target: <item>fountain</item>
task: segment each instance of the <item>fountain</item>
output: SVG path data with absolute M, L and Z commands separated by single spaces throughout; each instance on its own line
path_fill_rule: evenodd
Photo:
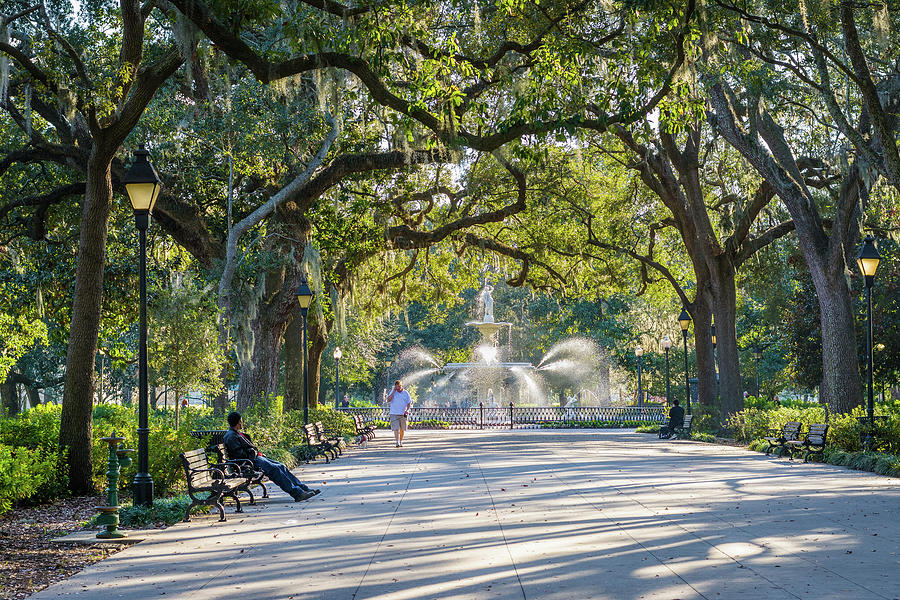
M 496 321 L 494 312 L 493 286 L 486 280 L 478 296 L 483 306 L 482 319 L 467 322 L 466 326 L 477 329 L 480 337 L 474 348 L 473 362 L 450 362 L 443 365 L 421 347 L 408 348 L 398 356 L 398 362 L 409 367 L 401 378 L 409 385 L 417 386 L 426 381 L 425 391 L 419 397 L 423 404 L 439 405 L 463 408 L 482 406 L 490 409 L 507 407 L 511 401 L 517 406 L 544 406 L 557 403 L 548 399 L 546 377 L 552 381 L 572 384 L 593 378 L 601 357 L 595 343 L 587 339 L 571 338 L 553 346 L 537 367 L 529 362 L 504 362 L 499 338 L 502 330 L 512 328 L 513 323 Z

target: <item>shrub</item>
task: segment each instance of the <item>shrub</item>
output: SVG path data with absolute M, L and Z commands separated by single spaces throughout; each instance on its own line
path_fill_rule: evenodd
M 33 449 L 56 450 L 59 446 L 59 430 L 61 410 L 59 405 L 46 404 L 37 406 L 11 418 L 0 417 L 0 444 L 11 446 L 18 446 Z
M 134 529 L 141 528 L 156 524 L 163 523 L 170 525 L 182 520 L 187 509 L 191 504 L 191 500 L 186 494 L 167 498 L 156 499 L 151 507 L 137 506 L 126 504 L 119 509 L 120 527 Z M 191 514 L 200 514 L 209 508 L 202 506 L 196 506 L 191 510 Z M 89 523 L 94 526 L 97 517 Z
M 712 443 L 716 443 L 716 437 L 712 434 L 706 433 L 704 432 L 692 431 L 691 436 L 691 440 Z
M 65 474 L 64 464 L 56 450 L 50 451 L 40 448 L 31 449 L 21 446 L 7 446 L 0 443 L 0 514 L 9 510 L 13 504 L 23 500 L 44 500 L 58 496 L 64 491 Z

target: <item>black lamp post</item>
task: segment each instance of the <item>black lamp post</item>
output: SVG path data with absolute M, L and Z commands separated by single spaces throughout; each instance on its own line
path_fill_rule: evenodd
M 314 298 L 315 294 L 309 287 L 305 274 L 297 291 L 298 302 L 300 307 L 303 324 L 302 358 L 303 368 L 303 403 L 304 425 L 308 424 L 309 420 L 309 397 L 307 347 L 308 334 L 307 333 L 307 320 L 308 310 Z
M 759 398 L 760 396 L 760 361 L 762 354 L 762 349 L 757 346 L 754 350 L 754 356 L 756 360 L 756 397 Z
M 340 360 L 342 357 L 342 352 L 339 346 L 334 351 L 333 356 L 335 360 L 336 369 L 335 390 L 335 409 L 339 408 L 340 388 L 339 368 Z
M 687 342 L 688 330 L 691 322 L 691 318 L 684 306 L 678 319 L 683 334 L 684 348 L 685 383 L 686 385 L 686 412 L 691 415 L 691 394 L 688 376 L 688 363 Z
M 135 224 L 139 234 L 139 291 L 140 303 L 138 365 L 139 387 L 138 458 L 137 472 L 133 480 L 133 501 L 135 505 L 153 506 L 153 482 L 149 469 L 148 387 L 146 285 L 146 234 L 149 224 L 149 216 L 154 206 L 160 190 L 160 181 L 155 170 L 149 161 L 149 153 L 143 145 L 134 154 L 134 161 L 124 177 L 124 183 L 134 211 Z
M 867 449 L 871 449 L 872 437 L 872 431 L 874 427 L 873 365 L 873 338 L 872 315 L 872 298 L 871 293 L 875 276 L 880 260 L 880 255 L 874 243 L 874 238 L 869 234 L 858 256 L 858 265 L 865 278 L 865 285 L 867 297 L 867 370 L 868 388 L 867 417 L 869 425 L 865 440 Z
M 665 352 L 666 364 L 666 402 L 669 403 L 670 401 L 670 382 L 669 359 L 669 351 L 672 345 L 672 342 L 667 333 L 662 340 L 661 344 Z
M 641 377 L 642 371 L 642 358 L 643 350 L 641 346 L 637 346 L 635 349 L 635 355 L 637 358 L 637 373 L 638 383 L 637 403 L 638 407 L 643 406 L 642 383 Z

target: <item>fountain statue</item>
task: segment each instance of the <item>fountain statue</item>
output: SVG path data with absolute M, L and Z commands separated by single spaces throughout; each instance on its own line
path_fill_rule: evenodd
M 485 286 L 481 294 L 484 306 L 483 322 L 494 322 L 494 316 L 493 312 L 494 304 L 492 295 L 493 287 L 485 281 Z

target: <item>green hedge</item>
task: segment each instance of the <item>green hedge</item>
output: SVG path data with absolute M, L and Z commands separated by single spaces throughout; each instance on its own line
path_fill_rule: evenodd
M 66 462 L 59 457 L 59 434 L 61 406 L 43 404 L 12 418 L 0 417 L 0 514 L 19 501 L 40 502 L 64 495 L 66 491 Z M 224 417 L 214 415 L 210 408 L 189 406 L 181 411 L 179 428 L 174 427 L 174 411 L 151 411 L 149 418 L 149 469 L 157 496 L 164 496 L 185 490 L 184 474 L 179 459 L 179 453 L 203 446 L 203 442 L 189 435 L 192 430 L 227 428 Z M 272 402 L 273 409 L 268 412 L 260 405 L 244 413 L 245 428 L 266 455 L 293 468 L 297 463 L 290 449 L 303 445 L 302 429 L 303 417 L 300 411 L 281 412 L 279 402 Z M 126 447 L 137 449 L 137 408 L 118 405 L 99 405 L 94 408 L 92 438 L 93 481 L 97 490 L 105 489 L 108 445 L 99 440 L 116 432 L 124 437 Z M 328 407 L 320 407 L 309 410 L 310 422 L 321 421 L 330 430 L 350 438 L 355 435 L 355 426 L 348 416 Z M 131 466 L 123 469 L 120 478 L 120 489 L 127 495 L 137 467 L 135 459 Z
M 858 418 L 866 415 L 865 407 L 856 407 L 850 413 L 840 414 L 826 414 L 826 407 L 818 405 L 802 405 L 765 408 L 746 408 L 730 418 L 727 425 L 737 440 L 749 443 L 766 436 L 770 429 L 781 430 L 787 421 L 797 421 L 802 423 L 805 430 L 811 423 L 823 423 L 827 421 L 829 425 L 828 440 L 831 447 L 848 452 L 863 451 L 861 437 L 862 426 Z M 876 416 L 882 415 L 877 436 L 878 449 L 889 454 L 900 454 L 900 402 L 876 403 L 875 410 Z

